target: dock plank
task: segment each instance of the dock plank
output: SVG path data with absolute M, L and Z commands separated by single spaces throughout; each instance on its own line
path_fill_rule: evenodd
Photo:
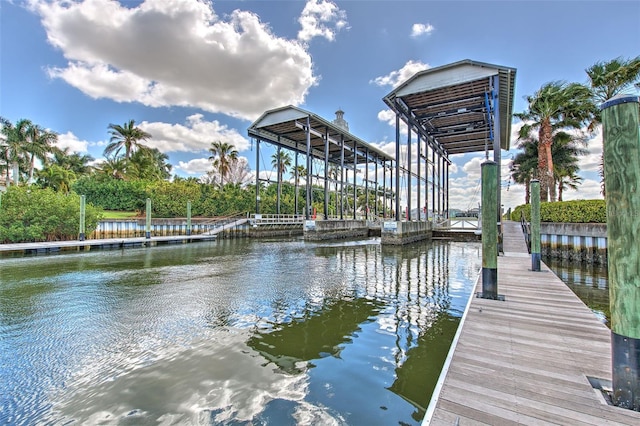
M 522 244 L 518 243 L 519 224 L 506 223 L 504 229 L 508 236 L 504 241 L 504 255 L 498 258 L 498 292 L 506 297 L 504 301 L 487 300 L 473 297 L 463 319 L 458 339 L 450 353 L 450 359 L 441 376 L 441 381 L 428 409 L 423 425 L 477 425 L 481 424 L 502 425 L 522 424 L 621 425 L 640 425 L 640 413 L 608 405 L 603 398 L 589 383 L 588 376 L 611 381 L 610 331 L 559 278 L 542 263 L 542 272 L 530 272 L 531 262 L 522 238 Z M 482 285 L 478 282 L 476 291 L 480 292 Z

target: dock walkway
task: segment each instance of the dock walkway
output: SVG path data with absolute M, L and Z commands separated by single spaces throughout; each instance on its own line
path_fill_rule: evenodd
M 144 237 L 123 238 L 96 239 L 61 241 L 0 244 L 0 254 L 8 254 L 12 253 L 25 254 L 52 253 L 62 251 L 102 249 L 155 246 L 161 244 L 176 244 L 196 241 L 215 240 L 216 234 L 198 234 L 189 236 L 185 235 L 173 236 L 155 236 L 148 239 Z
M 531 272 L 531 263 L 518 222 L 505 222 L 504 256 L 498 257 L 498 293 L 505 296 L 505 302 L 472 297 L 463 318 L 422 425 L 542 425 L 549 424 L 572 425 L 640 425 L 640 413 L 608 405 L 601 392 L 593 389 L 588 377 L 611 382 L 610 331 L 559 278 L 542 263 L 542 272 Z M 479 279 L 477 292 L 483 288 Z

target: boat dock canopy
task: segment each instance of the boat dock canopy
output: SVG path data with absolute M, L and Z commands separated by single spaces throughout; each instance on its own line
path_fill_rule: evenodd
M 509 149 L 516 69 L 468 60 L 458 62 L 418 72 L 383 98 L 385 103 L 406 122 L 440 146 L 447 155 L 490 150 L 499 147 L 505 150 Z M 499 128 L 495 130 L 495 122 L 499 122 Z M 493 139 L 499 134 L 499 143 Z
M 355 163 L 360 164 L 372 162 L 382 163 L 396 159 L 392 156 L 356 137 L 346 129 L 315 114 L 297 107 L 289 105 L 284 107 L 268 110 L 248 128 L 248 136 L 298 152 L 307 154 L 307 126 L 309 126 L 309 133 L 312 156 L 316 158 L 325 158 L 325 139 L 329 140 L 329 152 L 328 161 L 337 164 L 341 163 L 341 146 L 344 145 L 345 157 L 343 161 L 353 163 L 355 153 Z

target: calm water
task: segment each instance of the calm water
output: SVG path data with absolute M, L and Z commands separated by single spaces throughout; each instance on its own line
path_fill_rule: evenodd
M 583 264 L 576 264 L 571 262 L 548 259 L 544 259 L 545 264 L 586 304 L 603 323 L 610 327 L 610 317 L 609 294 L 607 270 L 606 266 Z
M 0 259 L 0 424 L 68 423 L 149 424 L 220 424 L 235 425 L 342 424 L 365 425 L 420 424 L 463 310 L 481 266 L 480 244 L 443 242 L 424 243 L 397 248 L 379 246 L 379 240 L 333 243 L 310 243 L 299 240 L 272 241 L 224 240 L 185 245 L 20 258 Z

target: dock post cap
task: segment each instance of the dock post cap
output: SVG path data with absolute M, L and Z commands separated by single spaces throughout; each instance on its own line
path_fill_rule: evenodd
M 600 105 L 600 109 L 603 110 L 610 107 L 620 104 L 627 103 L 640 103 L 640 97 L 636 95 L 624 94 L 619 94 L 609 99 Z

